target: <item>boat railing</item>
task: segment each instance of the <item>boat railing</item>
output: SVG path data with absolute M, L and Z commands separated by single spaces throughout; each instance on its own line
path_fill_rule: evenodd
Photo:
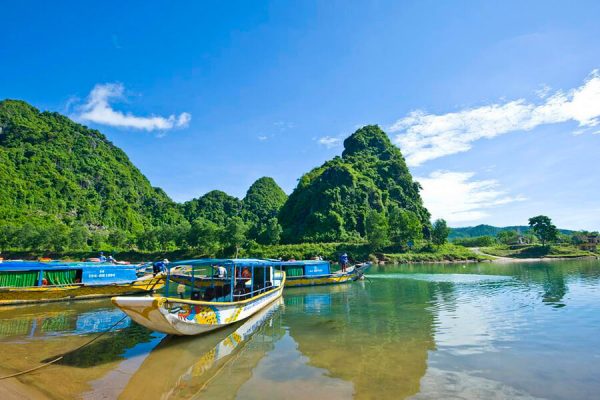
M 239 300 L 244 299 L 248 299 L 277 288 L 276 286 L 270 285 L 269 286 L 261 287 L 258 288 L 247 292 L 244 291 L 243 293 L 236 294 L 234 289 L 233 298 Z M 238 290 L 240 289 L 235 289 Z

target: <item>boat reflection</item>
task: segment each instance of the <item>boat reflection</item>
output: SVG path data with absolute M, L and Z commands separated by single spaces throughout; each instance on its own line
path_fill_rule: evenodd
M 203 337 L 183 337 L 167 336 L 151 352 L 135 372 L 119 397 L 124 399 L 139 398 L 173 399 L 200 396 L 225 398 L 235 394 L 236 389 L 250 378 L 252 369 L 283 335 L 284 331 L 280 324 L 281 307 L 283 302 L 279 299 L 244 322 L 240 325 Z
M 80 335 L 103 331 L 109 328 L 123 318 L 123 313 L 116 309 L 106 300 L 98 300 L 94 301 L 65 303 L 50 303 L 44 304 L 0 307 L 0 339 L 11 337 L 25 337 L 32 338 L 48 336 L 75 335 Z M 120 323 L 117 329 L 123 329 L 128 327 L 132 321 L 126 319 Z

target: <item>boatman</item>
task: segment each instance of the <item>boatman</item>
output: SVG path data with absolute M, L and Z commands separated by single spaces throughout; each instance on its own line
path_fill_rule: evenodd
M 340 257 L 340 261 L 342 272 L 346 272 L 346 270 L 348 263 L 348 255 L 345 253 L 343 253 Z
M 154 277 L 158 274 L 165 271 L 169 262 L 169 260 L 168 259 L 164 259 L 164 260 L 156 262 L 153 265 L 153 275 Z
M 100 252 L 100 254 L 99 258 L 100 262 L 105 262 L 107 261 L 106 257 L 105 257 L 103 252 Z

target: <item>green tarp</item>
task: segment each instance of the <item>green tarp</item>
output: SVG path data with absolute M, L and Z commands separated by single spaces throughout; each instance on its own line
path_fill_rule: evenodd
M 2 271 L 0 274 L 0 287 L 25 287 L 36 286 L 38 277 L 38 271 L 28 271 L 20 272 L 6 271 Z
M 298 267 L 287 267 L 286 270 L 285 270 L 288 277 L 292 277 L 303 276 L 304 274 L 303 269 L 304 268 L 300 266 Z
M 62 270 L 60 271 L 44 271 L 44 278 L 47 279 L 49 285 L 67 285 L 75 283 L 75 281 L 77 270 Z

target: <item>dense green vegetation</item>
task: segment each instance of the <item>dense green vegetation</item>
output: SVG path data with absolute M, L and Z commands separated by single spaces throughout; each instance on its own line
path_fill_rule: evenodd
M 0 103 L 0 180 L 2 184 L 0 192 L 0 219 L 2 247 L 10 246 L 6 239 L 18 242 L 13 244 L 31 248 L 45 246 L 49 248 L 76 247 L 102 241 L 107 242 L 112 233 L 127 236 L 142 232 L 148 228 L 179 224 L 185 221 L 176 205 L 161 189 L 153 188 L 145 177 L 129 160 L 125 153 L 111 143 L 99 132 L 78 124 L 57 113 L 42 112 L 21 101 L 5 100 Z
M 192 222 L 198 218 L 204 218 L 216 224 L 223 226 L 230 218 L 241 215 L 242 211 L 242 202 L 238 199 L 223 192 L 218 190 L 213 190 L 198 198 L 185 202 L 182 206 L 183 214 L 188 222 Z
M 298 185 L 282 208 L 279 217 L 283 230 L 283 241 L 287 243 L 350 241 L 363 240 L 368 237 L 367 217 L 378 218 L 373 212 L 378 213 L 387 218 L 394 206 L 412 215 L 421 225 L 421 231 L 428 231 L 430 215 L 423 205 L 419 194 L 420 185 L 413 180 L 399 149 L 391 143 L 387 135 L 377 126 L 371 125 L 358 130 L 344 141 L 344 150 L 341 157 L 336 157 L 302 176 Z M 380 247 L 386 243 L 374 243 L 374 247 Z M 370 232 L 379 236 L 382 232 Z M 384 232 L 383 236 L 389 236 L 389 232 Z
M 483 224 L 478 226 L 468 227 L 454 228 L 453 227 L 448 239 L 453 240 L 459 238 L 465 238 L 485 236 L 495 236 L 502 231 L 510 231 L 517 232 L 521 234 L 527 234 L 530 230 L 530 226 L 517 226 L 497 227 Z M 570 235 L 574 233 L 574 231 L 565 229 L 559 229 L 559 232 L 563 234 Z
M 549 217 L 541 215 L 529 219 L 530 229 L 523 234 L 521 229 L 517 230 L 499 230 L 495 236 L 486 236 L 458 238 L 453 240 L 453 244 L 466 247 L 480 247 L 481 252 L 498 257 L 521 258 L 561 258 L 597 256 L 592 252 L 579 247 L 588 242 L 588 237 L 598 236 L 598 232 L 573 231 L 569 234 L 561 233 L 553 224 Z

